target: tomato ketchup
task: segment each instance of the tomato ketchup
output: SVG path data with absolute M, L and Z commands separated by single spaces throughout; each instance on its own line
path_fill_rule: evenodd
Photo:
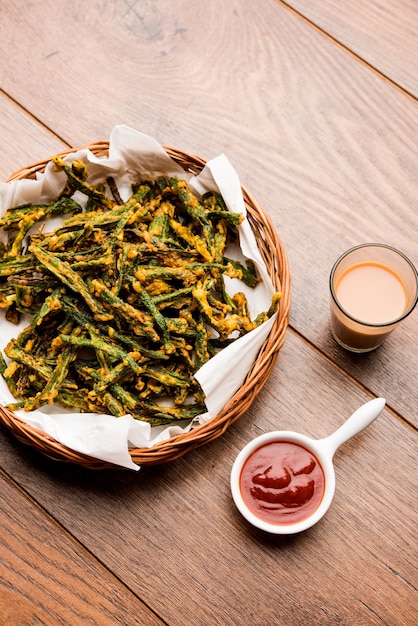
M 322 467 L 315 455 L 304 447 L 298 444 L 286 441 L 277 441 L 262 445 L 251 454 L 243 466 L 240 477 L 240 488 L 242 497 L 249 510 L 260 519 L 272 524 L 291 524 L 302 521 L 311 515 L 318 507 L 322 500 L 325 488 L 325 477 Z

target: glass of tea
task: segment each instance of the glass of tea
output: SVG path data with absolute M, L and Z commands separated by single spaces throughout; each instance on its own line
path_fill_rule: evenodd
M 330 276 L 331 310 L 331 331 L 336 341 L 347 350 L 360 353 L 371 351 L 380 346 L 388 335 L 413 311 L 418 299 L 418 275 L 414 264 L 402 253 L 389 245 L 374 243 L 358 245 L 342 254 L 333 266 Z

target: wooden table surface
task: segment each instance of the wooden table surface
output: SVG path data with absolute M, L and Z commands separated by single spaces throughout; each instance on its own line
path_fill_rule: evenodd
M 329 334 L 328 275 L 333 262 L 343 251 L 361 242 L 376 241 L 394 245 L 418 263 L 418 104 L 418 12 L 416 0 L 287 0 L 175 0 L 49 0 L 21 3 L 5 0 L 0 3 L 0 179 L 4 180 L 17 169 L 62 150 L 107 138 L 115 124 L 126 124 L 156 138 L 159 142 L 208 159 L 225 152 L 242 181 L 271 217 L 289 257 L 292 280 L 292 309 L 286 340 L 270 378 L 250 409 L 223 436 L 171 463 L 129 471 L 92 471 L 76 465 L 54 462 L 16 440 L 4 427 L 0 431 L 0 623 L 7 625 L 57 624 L 206 626 L 411 625 L 418 622 L 417 517 L 418 315 L 416 310 L 378 351 L 358 357 L 339 348 Z M 344 445 L 336 454 L 337 491 L 332 507 L 318 525 L 304 533 L 286 538 L 270 536 L 249 526 L 235 509 L 229 489 L 229 471 L 240 448 L 257 434 L 274 429 L 295 429 L 317 438 L 330 434 L 362 403 L 379 395 L 387 399 L 386 409 L 368 429 Z

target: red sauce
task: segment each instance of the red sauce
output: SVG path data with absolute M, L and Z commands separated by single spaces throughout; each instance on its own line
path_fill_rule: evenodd
M 250 511 L 260 519 L 269 523 L 283 525 L 302 521 L 311 515 L 318 507 L 323 497 L 325 486 L 325 479 L 323 470 L 319 462 L 314 455 L 301 445 L 284 441 L 278 441 L 265 444 L 253 452 L 243 466 L 240 478 L 240 487 L 243 500 Z

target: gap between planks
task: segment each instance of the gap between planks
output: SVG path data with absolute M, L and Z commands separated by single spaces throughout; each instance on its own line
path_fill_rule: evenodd
M 290 5 L 284 0 L 275 0 L 276 3 L 280 5 L 285 9 L 294 14 L 298 18 L 349 55 L 391 86 L 415 102 L 418 102 L 418 98 L 408 90 L 401 86 L 383 72 L 379 70 L 335 37 L 319 26 L 317 24 Z

